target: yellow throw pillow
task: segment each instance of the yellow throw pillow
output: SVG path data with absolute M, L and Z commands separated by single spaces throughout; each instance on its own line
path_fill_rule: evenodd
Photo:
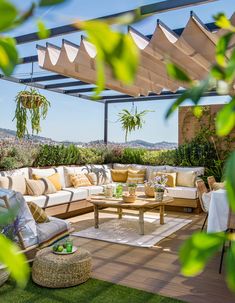
M 129 168 L 128 173 L 127 183 L 130 183 L 143 184 L 145 179 L 146 169 L 140 170 L 134 170 L 130 169 Z
M 60 177 L 59 173 L 56 173 L 49 176 L 45 177 L 43 177 L 44 178 L 46 178 L 51 181 L 52 185 L 53 184 L 57 191 L 60 191 L 62 189 L 61 180 L 60 182 Z M 42 179 L 43 178 L 42 177 L 37 175 L 35 174 L 32 175 L 32 176 L 34 180 L 38 180 Z
M 167 179 L 167 181 L 166 186 L 169 187 L 175 187 L 176 185 L 176 179 L 177 175 L 176 171 L 175 173 L 168 173 L 160 172 L 156 172 L 156 176 L 161 176 L 165 175 Z
M 128 174 L 128 170 L 126 169 L 111 169 L 111 174 L 113 182 L 121 182 L 125 183 L 127 180 Z
M 35 203 L 33 202 L 29 202 L 27 203 L 31 213 L 33 217 L 37 224 L 38 223 L 42 223 L 49 222 L 49 219 L 47 215 L 44 210 Z
M 87 176 L 86 175 L 81 173 L 82 174 L 69 174 L 70 181 L 75 188 L 81 187 L 84 186 L 88 186 L 92 185 Z
M 177 186 L 188 187 L 195 187 L 196 173 L 193 171 L 178 171 L 177 174 L 177 179 L 176 184 Z

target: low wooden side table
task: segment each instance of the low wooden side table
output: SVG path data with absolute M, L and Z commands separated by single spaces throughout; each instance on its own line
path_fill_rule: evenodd
M 139 221 L 139 230 L 140 235 L 144 235 L 144 212 L 150 212 L 159 208 L 160 210 L 160 225 L 164 224 L 164 211 L 165 205 L 174 202 L 172 197 L 165 196 L 161 202 L 157 201 L 153 198 L 149 198 L 145 196 L 141 195 L 137 197 L 136 201 L 133 203 L 129 203 L 123 202 L 122 198 L 107 198 L 102 195 L 91 195 L 87 200 L 94 205 L 94 227 L 99 229 L 99 211 L 103 208 L 107 207 L 108 208 L 117 208 L 118 218 L 122 220 L 123 210 L 125 209 L 134 210 L 138 211 Z
M 38 252 L 33 263 L 32 270 L 32 278 L 35 283 L 44 287 L 53 288 L 64 288 L 74 286 L 82 283 L 86 281 L 90 278 L 91 272 L 91 257 L 90 253 L 86 250 L 79 247 L 75 253 L 67 255 L 60 255 L 54 254 L 51 247 L 42 249 Z

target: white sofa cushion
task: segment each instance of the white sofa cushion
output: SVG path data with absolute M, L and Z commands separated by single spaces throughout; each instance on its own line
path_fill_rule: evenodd
M 168 192 L 165 194 L 174 198 L 192 199 L 194 199 L 198 198 L 197 188 L 193 187 L 185 187 L 178 186 L 174 187 L 167 187 Z
M 70 202 L 80 200 L 86 199 L 88 195 L 87 190 L 81 189 L 69 188 L 67 188 L 52 194 L 47 195 L 35 196 L 25 196 L 25 200 L 28 202 L 32 201 L 33 202 L 34 202 L 41 207 L 47 207 L 51 206 Z
M 196 173 L 196 176 L 199 176 L 204 175 L 205 168 L 203 167 L 182 167 L 166 166 L 166 171 L 173 172 L 177 172 L 186 171 L 184 172 L 192 171 Z
M 93 186 L 80 187 L 80 189 L 84 189 L 87 190 L 88 194 L 88 196 L 94 194 L 99 194 L 103 192 L 103 186 L 95 186 L 91 185 Z

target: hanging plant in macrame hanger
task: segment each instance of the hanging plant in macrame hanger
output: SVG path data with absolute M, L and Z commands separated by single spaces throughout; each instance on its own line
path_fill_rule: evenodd
M 123 109 L 118 115 L 119 115 L 119 117 L 118 121 L 121 122 L 122 128 L 125 132 L 125 143 L 127 143 L 128 133 L 132 133 L 131 132 L 142 128 L 145 122 L 144 118 L 147 113 L 152 111 L 148 110 L 146 110 L 139 112 L 138 113 L 137 107 L 138 106 L 134 107 L 134 103 L 133 101 L 131 110 L 129 112 L 127 109 Z
M 41 130 L 41 119 L 45 119 L 47 115 L 49 106 L 50 108 L 50 103 L 45 96 L 39 93 L 39 91 L 33 88 L 27 89 L 26 85 L 26 89 L 18 93 L 15 98 L 16 105 L 15 114 L 13 120 L 16 120 L 16 126 L 17 130 L 16 134 L 19 139 L 24 138 L 25 135 L 29 135 L 28 129 L 27 127 L 27 123 L 30 122 L 32 131 L 32 134 L 38 134 Z M 33 76 L 33 64 L 32 62 L 31 83 Z

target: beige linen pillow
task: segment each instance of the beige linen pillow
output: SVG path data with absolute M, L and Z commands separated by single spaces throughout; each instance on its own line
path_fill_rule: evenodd
M 27 193 L 26 188 L 26 184 L 25 177 L 22 175 L 15 175 L 17 176 L 12 176 L 0 177 L 0 187 L 6 189 L 10 189 L 19 192 L 24 195 Z
M 28 179 L 26 181 L 27 187 L 27 191 L 29 195 L 33 196 L 37 196 L 49 194 L 56 193 L 57 191 L 53 184 L 49 179 L 45 178 L 41 178 L 40 180 L 36 180 Z
M 97 185 L 98 181 L 97 176 L 95 173 L 91 172 L 89 173 L 87 173 L 85 174 L 89 180 L 92 185 Z
M 178 171 L 177 174 L 177 179 L 176 184 L 177 186 L 188 187 L 195 187 L 196 173 L 193 171 Z

